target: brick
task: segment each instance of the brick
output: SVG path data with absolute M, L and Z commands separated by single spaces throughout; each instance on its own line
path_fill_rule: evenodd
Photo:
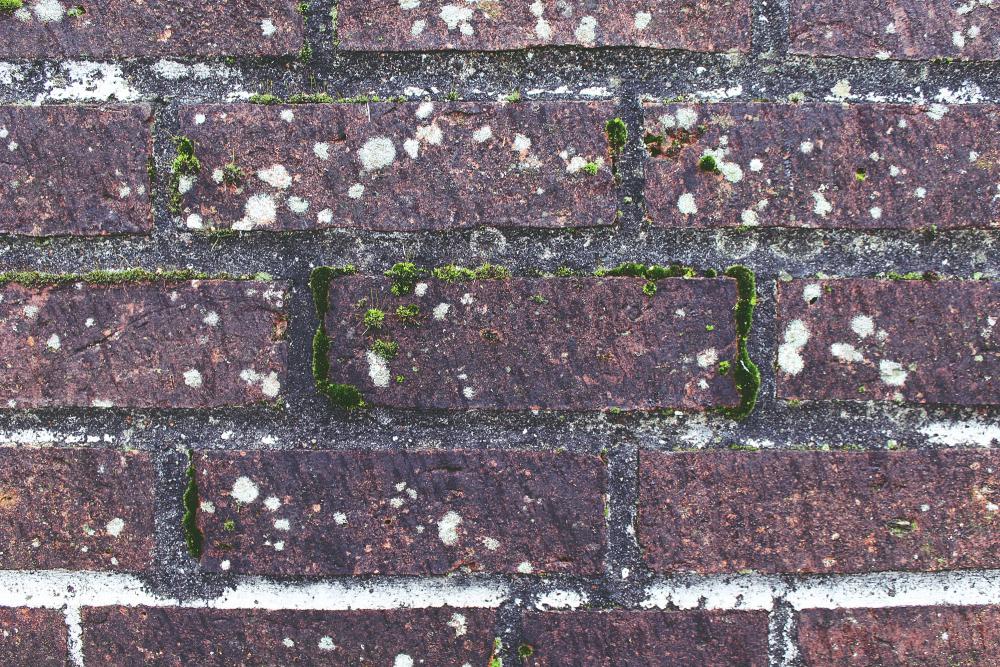
M 141 572 L 151 565 L 153 545 L 153 499 L 155 472 L 148 455 L 136 452 L 120 452 L 90 449 L 44 449 L 0 448 L 0 569 L 69 569 Z
M 646 174 L 648 211 L 655 225 L 675 227 L 752 226 L 867 229 L 872 228 L 995 228 L 1000 225 L 1000 108 L 988 105 L 943 106 L 792 104 L 646 104 L 644 138 L 647 150 Z
M 145 105 L 94 108 L 73 106 L 36 107 L 20 106 L 0 106 L 0 148 L 4 157 L 0 164 L 0 233 L 40 236 L 61 235 L 95 235 L 150 232 L 152 228 L 147 162 L 151 149 L 151 108 Z
M 78 283 L 31 287 L 16 283 L 0 284 L 0 406 L 23 409 L 57 406 L 160 408 L 204 408 L 274 400 L 280 393 L 286 370 L 285 315 L 282 309 L 287 290 L 285 284 L 253 281 L 199 280 L 171 283 L 161 281 L 114 284 Z
M 0 608 L 0 663 L 8 667 L 66 667 L 68 654 L 67 643 L 67 630 L 63 614 L 59 611 L 47 609 L 25 608 Z
M 850 279 L 778 283 L 778 348 L 777 393 L 779 398 L 813 400 L 892 400 L 931 404 L 994 405 L 1000 402 L 1000 328 L 995 326 L 1000 313 L 1000 287 L 993 283 L 953 280 L 937 281 L 907 280 L 885 281 Z
M 486 665 L 492 651 L 494 616 L 493 610 L 451 608 L 375 611 L 285 611 L 110 607 L 83 609 L 83 642 L 88 664 L 134 664 L 227 666 L 232 665 L 439 665 L 443 666 Z
M 963 60 L 995 60 L 1000 58 L 1000 16 L 991 0 L 972 0 L 968 2 L 953 2 L 946 0 L 863 0 L 857 3 L 845 4 L 824 0 L 792 0 L 789 7 L 790 52 L 810 55 L 888 58 L 905 60 L 943 58 Z
M 798 640 L 804 665 L 811 666 L 919 665 L 923 667 L 997 667 L 1000 663 L 1000 634 L 996 631 L 1000 622 L 1000 609 L 993 607 L 899 607 L 882 609 L 818 609 L 801 612 L 798 623 Z
M 451 5 L 445 2 L 402 3 L 397 0 L 343 0 L 339 7 L 338 36 L 344 49 L 365 51 L 458 50 L 504 50 L 543 46 L 633 46 L 701 51 L 748 51 L 750 46 L 750 3 L 746 0 L 686 0 L 669 4 L 628 0 L 612 3 L 599 3 L 577 0 L 555 3 L 487 3 L 472 7 Z
M 422 453 L 286 451 L 282 452 L 203 452 L 194 458 L 201 506 L 196 519 L 206 538 L 202 564 L 209 571 L 283 575 L 411 575 L 442 574 L 465 568 L 477 571 L 600 574 L 606 539 L 603 506 L 606 473 L 600 459 L 590 455 L 459 451 Z
M 180 112 L 181 133 L 193 139 L 202 170 L 183 197 L 184 219 L 189 227 L 284 230 L 349 227 L 373 230 L 400 231 L 472 228 L 484 225 L 507 227 L 577 227 L 614 224 L 618 200 L 605 124 L 615 116 L 615 106 L 605 103 L 437 103 L 405 104 L 209 105 L 186 107 Z M 593 175 L 584 167 L 601 165 Z
M 640 453 L 639 539 L 650 567 L 659 572 L 729 573 L 749 569 L 765 573 L 853 573 L 894 570 L 927 571 L 996 567 L 1000 562 L 1000 542 L 996 538 L 1000 482 L 1000 456 L 996 452 L 951 450 L 895 452 L 784 452 Z
M 584 665 L 596 667 L 632 667 L 664 665 L 698 667 L 763 667 L 768 665 L 768 620 L 765 612 L 725 612 L 691 611 L 687 612 L 576 611 L 548 613 L 527 613 L 524 619 L 524 644 L 520 649 L 521 655 L 532 653 L 523 663 L 528 667 L 548 667 Z
M 25 7 L 13 13 L 0 12 L 0 59 L 41 59 L 85 57 L 100 58 L 133 57 L 243 55 L 265 56 L 297 53 L 303 43 L 303 22 L 292 0 L 228 0 L 216 3 L 193 0 L 146 0 L 138 5 L 130 0 L 104 0 L 84 4 L 85 13 L 79 16 L 68 16 L 69 3 L 43 2 L 24 2 Z
M 643 294 L 645 279 L 624 277 L 481 280 L 460 282 L 432 279 L 420 284 L 413 295 L 395 296 L 385 278 L 354 276 L 331 281 L 325 327 L 331 341 L 329 378 L 333 383 L 356 385 L 371 404 L 402 408 L 527 410 L 532 409 L 591 410 L 609 409 L 648 410 L 664 407 L 699 409 L 740 403 L 733 377 L 720 371 L 717 361 L 734 359 L 738 347 L 733 312 L 738 296 L 734 279 L 662 279 L 652 297 Z M 368 329 L 363 321 L 367 309 L 375 304 L 387 313 L 382 329 Z M 371 351 L 377 338 L 398 343 L 398 355 L 388 361 Z M 397 307 L 417 305 L 421 313 L 415 325 L 399 321 Z

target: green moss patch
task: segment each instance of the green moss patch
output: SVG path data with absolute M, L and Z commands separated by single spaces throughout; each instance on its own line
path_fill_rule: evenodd
M 182 528 L 189 553 L 193 558 L 200 558 L 203 550 L 204 536 L 197 523 L 197 512 L 200 502 L 193 456 L 193 452 L 189 450 L 188 455 L 189 464 L 186 470 L 187 484 L 182 499 L 184 510 L 182 521 Z
M 756 281 L 754 272 L 745 266 L 735 265 L 726 269 L 725 275 L 736 280 L 738 288 L 738 300 L 734 310 L 738 340 L 737 356 L 733 361 L 731 369 L 741 401 L 739 407 L 723 410 L 727 415 L 737 420 L 743 420 L 752 413 L 756 404 L 761 382 L 760 370 L 751 359 L 748 350 L 748 340 L 752 325 L 753 314 L 757 303 Z
M 0 284 L 17 284 L 27 287 L 47 287 L 83 283 L 95 285 L 111 285 L 146 282 L 155 282 L 174 283 L 195 280 L 223 279 L 228 280 L 270 279 L 270 277 L 256 276 L 242 276 L 223 273 L 213 274 L 187 269 L 178 269 L 170 270 L 158 269 L 154 271 L 138 268 L 108 271 L 98 270 L 85 273 L 75 273 L 59 274 L 39 272 L 10 272 L 0 273 Z
M 312 361 L 312 370 L 316 387 L 319 392 L 328 398 L 333 406 L 345 409 L 352 409 L 364 406 L 363 395 L 356 386 L 329 382 L 329 352 L 332 345 L 325 328 L 325 318 L 328 311 L 329 289 L 332 280 L 338 277 L 356 274 L 356 269 L 352 264 L 341 267 L 318 267 L 312 271 L 310 278 L 310 288 L 313 298 L 319 323 L 313 340 Z

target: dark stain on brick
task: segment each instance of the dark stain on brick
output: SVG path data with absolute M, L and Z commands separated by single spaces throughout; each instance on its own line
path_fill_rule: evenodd
M 939 281 L 848 279 L 778 283 L 778 343 L 777 394 L 779 398 L 814 400 L 897 400 L 929 404 L 996 405 L 1000 400 L 1000 290 L 995 283 L 952 280 Z M 809 334 L 803 343 L 803 330 Z
M 141 572 L 151 565 L 153 544 L 153 497 L 155 473 L 147 455 L 134 452 L 120 452 L 85 449 L 44 449 L 0 448 L 0 569 L 68 569 Z
M 873 229 L 890 228 L 991 229 L 1000 226 L 1000 140 L 1000 110 L 991 105 L 919 106 L 864 104 L 848 106 L 825 104 L 674 104 L 646 106 L 644 138 L 650 157 L 646 161 L 647 201 L 654 225 L 674 227 L 750 226 Z M 678 200 L 688 194 L 698 211 L 683 213 Z M 714 169 L 705 170 L 705 156 L 711 157 Z
M 14 13 L 0 13 L 0 57 L 18 59 L 53 59 L 82 57 L 105 58 L 128 57 L 246 55 L 264 56 L 297 53 L 303 42 L 303 21 L 293 0 L 220 0 L 213 2 L 194 0 L 146 0 L 140 4 L 127 0 L 103 0 L 99 2 L 83 2 L 84 14 L 70 17 L 65 11 L 71 7 L 63 2 L 60 15 L 34 11 L 35 3 L 24 2 L 25 8 Z
M 0 202 L 0 233 L 39 236 L 70 235 L 82 236 L 149 232 L 152 228 L 147 162 L 152 142 L 150 129 L 152 118 L 150 106 L 107 106 L 100 109 L 72 106 L 42 107 L 0 106 Z M 0 25 L 5 20 L 0 13 Z
M 789 9 L 790 52 L 812 55 L 902 59 L 907 60 L 949 58 L 961 60 L 1000 60 L 1000 15 L 995 4 L 974 0 L 959 2 L 948 0 L 860 0 L 849 3 L 839 3 L 828 0 L 792 0 Z
M 0 663 L 7 667 L 66 667 L 68 651 L 67 644 L 67 631 L 63 614 L 56 609 L 16 608 L 0 608 Z
M 492 645 L 495 612 L 491 610 L 446 608 L 378 611 L 285 611 L 110 607 L 83 609 L 84 653 L 89 660 L 105 664 L 134 664 L 226 666 L 239 665 L 434 665 L 460 667 L 464 664 L 486 665 Z
M 499 227 L 583 227 L 615 223 L 617 196 L 605 126 L 616 110 L 611 104 L 574 102 L 499 104 L 425 102 L 401 104 L 214 105 L 188 107 L 181 111 L 181 131 L 193 140 L 202 171 L 193 188 L 183 196 L 184 218 L 199 215 L 201 227 L 276 230 L 354 227 L 371 230 L 403 231 L 472 228 L 484 225 Z M 244 175 L 236 184 L 224 178 L 228 164 Z M 594 175 L 583 168 L 589 163 L 602 165 Z
M 643 410 L 671 407 L 695 410 L 738 405 L 739 397 L 732 376 L 719 372 L 718 361 L 734 359 L 737 343 L 732 310 L 737 301 L 736 282 L 730 279 L 664 279 L 657 282 L 655 294 L 646 296 L 643 278 L 576 278 L 484 280 L 457 283 L 428 278 L 412 296 L 392 295 L 388 279 L 353 276 L 332 281 L 325 329 L 332 342 L 330 353 L 330 381 L 356 385 L 371 404 L 405 408 L 522 410 L 533 409 L 592 410 L 614 409 Z M 363 323 L 364 309 L 374 306 L 393 314 L 399 305 L 418 304 L 422 316 L 419 326 L 409 326 L 387 317 L 388 324 L 375 332 Z M 398 344 L 398 354 L 388 361 L 372 352 L 377 339 L 390 339 Z M 483 336 L 483 330 L 503 333 L 491 340 Z
M 537 573 L 600 574 L 606 539 L 602 500 L 606 484 L 603 464 L 598 457 L 588 455 L 490 452 L 391 453 L 282 451 L 272 452 L 197 453 L 194 458 L 201 502 L 197 520 L 206 537 L 202 566 L 211 571 L 284 575 L 439 575 L 465 568 L 475 571 L 514 573 L 527 570 Z
M 731 573 L 749 569 L 764 573 L 848 573 L 895 570 L 930 571 L 997 567 L 1000 562 L 1000 543 L 996 538 L 1000 499 L 1000 457 L 995 452 L 959 451 L 909 452 L 782 452 L 640 453 L 639 539 L 650 567 L 659 572 Z
M 993 607 L 899 607 L 882 609 L 817 609 L 800 612 L 798 624 L 798 640 L 804 664 L 808 667 L 890 665 L 919 665 L 923 667 L 994 667 L 1000 664 L 1000 609 Z
M 532 667 L 567 667 L 581 665 L 592 667 L 634 667 L 669 664 L 673 667 L 763 667 L 768 664 L 768 620 L 765 612 L 724 612 L 702 611 L 669 612 L 647 611 L 576 611 L 547 613 L 528 612 L 524 620 L 524 642 L 519 653 L 527 657 L 522 664 Z
M 287 288 L 283 283 L 250 281 L 200 280 L 174 283 L 87 284 L 29 287 L 15 283 L 0 285 L 0 407 L 21 409 L 54 406 L 134 407 L 141 408 L 202 408 L 276 400 L 285 382 L 287 345 L 283 338 L 287 322 L 283 306 Z

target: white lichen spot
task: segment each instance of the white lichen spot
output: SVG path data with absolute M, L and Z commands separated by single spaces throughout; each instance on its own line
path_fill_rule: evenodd
M 653 16 L 648 12 L 636 12 L 634 19 L 634 27 L 640 31 L 645 30 L 650 24 Z
M 880 376 L 883 382 L 891 386 L 904 386 L 908 373 L 899 362 L 887 360 L 880 360 L 879 367 Z
M 851 319 L 851 328 L 859 338 L 863 339 L 873 334 L 875 330 L 874 320 L 870 316 L 861 314 L 863 315 L 857 315 Z
M 219 168 L 215 168 L 212 173 L 212 180 L 217 184 L 222 184 L 225 179 L 225 175 L 223 170 Z
M 475 390 L 471 387 L 467 386 L 463 388 L 463 396 L 468 400 L 473 399 L 476 395 Z
M 199 508 L 199 510 L 208 514 L 214 514 L 216 509 L 214 503 L 210 501 L 201 501 Z
M 277 372 L 272 371 L 271 373 L 265 375 L 259 373 L 252 369 L 245 369 L 240 373 L 240 378 L 250 385 L 259 384 L 262 392 L 266 397 L 273 398 L 277 396 L 280 392 L 280 382 L 278 378 Z
M 125 522 L 123 519 L 115 517 L 106 524 L 106 530 L 107 534 L 113 537 L 119 537 L 125 526 Z
M 961 49 L 965 47 L 966 43 L 965 36 L 959 31 L 953 31 L 952 38 L 952 43 L 956 48 Z
M 37 20 L 44 23 L 58 22 L 62 20 L 65 14 L 65 10 L 61 3 L 56 0 L 37 0 L 33 7 L 34 14 Z
M 206 116 L 200 113 L 195 115 L 194 120 L 195 124 L 198 125 L 204 124 L 206 121 Z
M 922 187 L 915 188 L 914 195 L 919 199 L 924 199 L 926 196 L 926 189 Z
M 419 155 L 420 143 L 417 139 L 408 139 L 404 141 L 403 146 L 404 152 L 412 159 L 417 159 Z
M 308 201 L 297 196 L 293 196 L 288 199 L 287 204 L 288 208 L 294 213 L 298 214 L 302 214 L 306 212 L 310 205 Z
M 755 211 L 750 209 L 746 209 L 741 212 L 741 221 L 743 225 L 750 227 L 759 226 L 759 214 Z
M 436 306 L 433 310 L 433 315 L 436 320 L 444 320 L 446 317 L 450 309 L 450 304 L 442 302 Z
M 46 345 L 48 349 L 55 351 L 59 350 L 61 347 L 61 337 L 57 334 L 53 333 L 46 342 Z
M 245 206 L 243 218 L 233 224 L 233 229 L 239 231 L 245 231 L 250 230 L 258 226 L 266 226 L 274 224 L 277 212 L 275 203 L 272 197 L 266 194 L 257 194 L 250 197 Z
M 500 545 L 499 541 L 494 538 L 490 537 L 483 537 L 482 541 L 484 545 L 488 550 L 493 551 L 497 550 Z
M 749 162 L 749 167 L 752 172 L 760 172 L 763 168 L 763 163 L 759 158 L 754 158 Z
M 365 189 L 364 185 L 360 183 L 354 183 L 348 190 L 348 197 L 354 199 L 360 199 L 364 195 Z
M 455 545 L 459 540 L 458 528 L 462 522 L 462 517 L 457 513 L 453 511 L 449 511 L 438 522 L 438 536 L 442 543 L 448 546 Z
M 426 293 L 429 287 L 428 283 L 422 282 L 416 284 L 414 290 L 414 294 L 418 297 L 423 297 Z
M 422 2 L 419 0 L 399 0 L 399 5 L 402 10 L 412 10 L 418 8 Z
M 469 22 L 472 18 L 474 13 L 472 9 L 455 5 L 446 5 L 440 9 L 439 17 L 444 21 L 449 31 L 458 28 L 464 33 L 466 31 L 461 29 L 468 25 L 471 29 Z
M 286 109 L 280 112 L 280 118 L 288 123 L 292 123 L 294 120 L 294 113 L 291 109 Z
M 364 170 L 369 172 L 378 170 L 390 166 L 395 161 L 396 155 L 396 150 L 392 140 L 386 137 L 375 137 L 368 140 L 358 151 L 358 156 L 361 161 Z
M 807 140 L 800 143 L 800 151 L 805 154 L 810 154 L 813 152 L 815 144 L 811 141 Z
M 491 127 L 487 125 L 480 128 L 473 133 L 473 140 L 477 143 L 483 143 L 487 141 L 493 137 L 493 133 Z
M 846 100 L 851 94 L 851 85 L 849 81 L 845 79 L 840 79 L 831 89 L 831 98 L 835 100 Z
M 287 637 L 282 640 L 283 645 L 289 648 L 293 648 L 295 646 L 295 642 L 290 638 Z
M 714 348 L 709 348 L 699 353 L 696 358 L 698 366 L 702 368 L 708 368 L 714 365 L 718 360 L 717 350 Z
M 317 215 L 317 221 L 319 224 L 328 225 L 332 223 L 333 217 L 333 212 L 330 208 L 320 211 Z
M 37 315 L 39 311 L 39 307 L 31 304 L 28 304 L 23 307 L 22 311 L 24 316 L 29 319 L 34 319 Z
M 596 36 L 598 24 L 597 20 L 591 16 L 585 16 L 580 22 L 574 33 L 577 40 L 583 45 L 590 46 L 596 42 Z
M 784 333 L 784 343 L 778 347 L 778 364 L 782 371 L 790 375 L 796 375 L 804 369 L 804 361 L 799 353 L 808 341 L 810 333 L 802 320 L 797 319 L 790 322 Z
M 940 121 L 948 112 L 948 107 L 945 105 L 940 103 L 931 104 L 926 114 L 927 116 L 936 121 Z
M 329 144 L 325 142 L 315 142 L 313 149 L 314 154 L 318 159 L 325 160 L 329 160 Z
M 411 29 L 411 35 L 416 38 L 422 34 L 426 27 L 426 20 L 417 20 L 412 24 Z
M 196 177 L 189 175 L 183 175 L 178 178 L 177 185 L 177 190 L 179 194 L 185 194 L 192 189 L 196 182 Z
M 697 213 L 698 209 L 693 194 L 689 193 L 683 193 L 678 199 L 677 206 L 680 212 L 684 215 L 692 215 Z
M 325 636 L 320 638 L 317 645 L 320 650 L 330 651 L 336 648 L 332 638 L 328 636 Z
M 273 526 L 275 530 L 286 531 L 290 531 L 290 523 L 288 519 L 278 519 L 273 522 Z
M 814 191 L 812 195 L 814 202 L 813 212 L 821 217 L 825 217 L 833 211 L 833 206 L 822 192 L 818 191 Z
M 690 130 L 694 128 L 698 121 L 698 112 L 692 108 L 685 107 L 677 110 L 675 116 L 677 125 L 683 129 Z
M 118 193 L 120 199 L 124 199 L 130 196 L 132 191 L 131 187 L 127 184 L 122 183 L 119 187 Z
M 202 321 L 205 324 L 211 327 L 217 327 L 220 321 L 220 317 L 217 312 L 213 311 L 209 311 L 205 316 Z
M 264 505 L 268 510 L 273 512 L 279 509 L 281 505 L 281 500 L 277 497 L 272 495 L 268 497 L 264 500 Z
M 392 667 L 414 667 L 414 661 L 409 655 L 401 653 L 395 656 L 394 661 Z
M 191 213 L 186 219 L 185 224 L 187 228 L 192 229 L 202 229 L 204 225 L 202 216 L 196 213 Z
M 187 386 L 194 388 L 200 388 L 204 382 L 201 373 L 195 369 L 189 369 L 183 373 L 184 381 Z
M 820 298 L 822 294 L 822 287 L 817 283 L 808 283 L 803 289 L 803 299 L 808 303 L 812 304 Z
M 534 570 L 532 564 L 529 562 L 525 561 L 518 564 L 517 571 L 522 574 L 532 574 Z
M 443 133 L 439 126 L 435 123 L 429 125 L 419 127 L 416 132 L 416 138 L 421 141 L 425 142 L 432 145 L 441 145 L 443 141 Z
M 845 343 L 832 343 L 830 349 L 831 354 L 836 358 L 845 362 L 860 362 L 864 361 L 864 356 L 853 347 L 855 346 Z
M 447 625 L 455 630 L 455 636 L 460 637 L 467 634 L 467 621 L 465 616 L 456 612 L 451 618 Z
M 869 212 L 872 218 L 876 220 L 880 219 L 882 216 L 882 211 L 881 207 L 875 207 L 870 208 Z
M 391 376 L 389 367 L 387 361 L 380 355 L 372 351 L 368 351 L 365 356 L 369 366 L 369 376 L 375 386 L 382 388 L 388 387 L 390 382 Z
M 230 569 L 231 565 L 231 561 L 227 559 L 220 562 L 220 569 L 224 571 L 228 571 Z
M 85 327 L 90 328 L 94 327 L 95 326 L 95 322 L 94 318 L 88 318 L 85 322 Z
M 433 113 L 434 109 L 434 104 L 431 102 L 422 102 L 418 107 L 415 114 L 417 118 L 423 120 L 429 117 Z
M 519 133 L 515 135 L 512 146 L 514 151 L 524 154 L 531 149 L 532 143 L 531 138 Z
M 248 504 L 256 500 L 259 495 L 259 488 L 252 480 L 245 476 L 241 476 L 236 479 L 231 490 L 231 495 L 234 500 L 242 504 Z
M 257 177 L 262 181 L 275 188 L 282 189 L 286 189 L 292 185 L 292 179 L 287 170 L 282 164 L 276 164 L 266 169 L 261 169 L 257 171 Z
M 340 512 L 335 512 L 333 515 L 334 520 L 337 525 L 346 525 L 348 521 L 346 513 Z
M 276 27 L 271 19 L 263 19 L 260 25 L 263 36 L 268 37 L 274 35 L 277 31 Z

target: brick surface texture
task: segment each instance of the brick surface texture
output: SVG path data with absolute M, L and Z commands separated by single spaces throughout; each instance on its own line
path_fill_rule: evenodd
M 1000 667 L 1000 0 L 140 0 L 0 0 L 0 666 L 131 667 L 135 665 L 449 667 Z

